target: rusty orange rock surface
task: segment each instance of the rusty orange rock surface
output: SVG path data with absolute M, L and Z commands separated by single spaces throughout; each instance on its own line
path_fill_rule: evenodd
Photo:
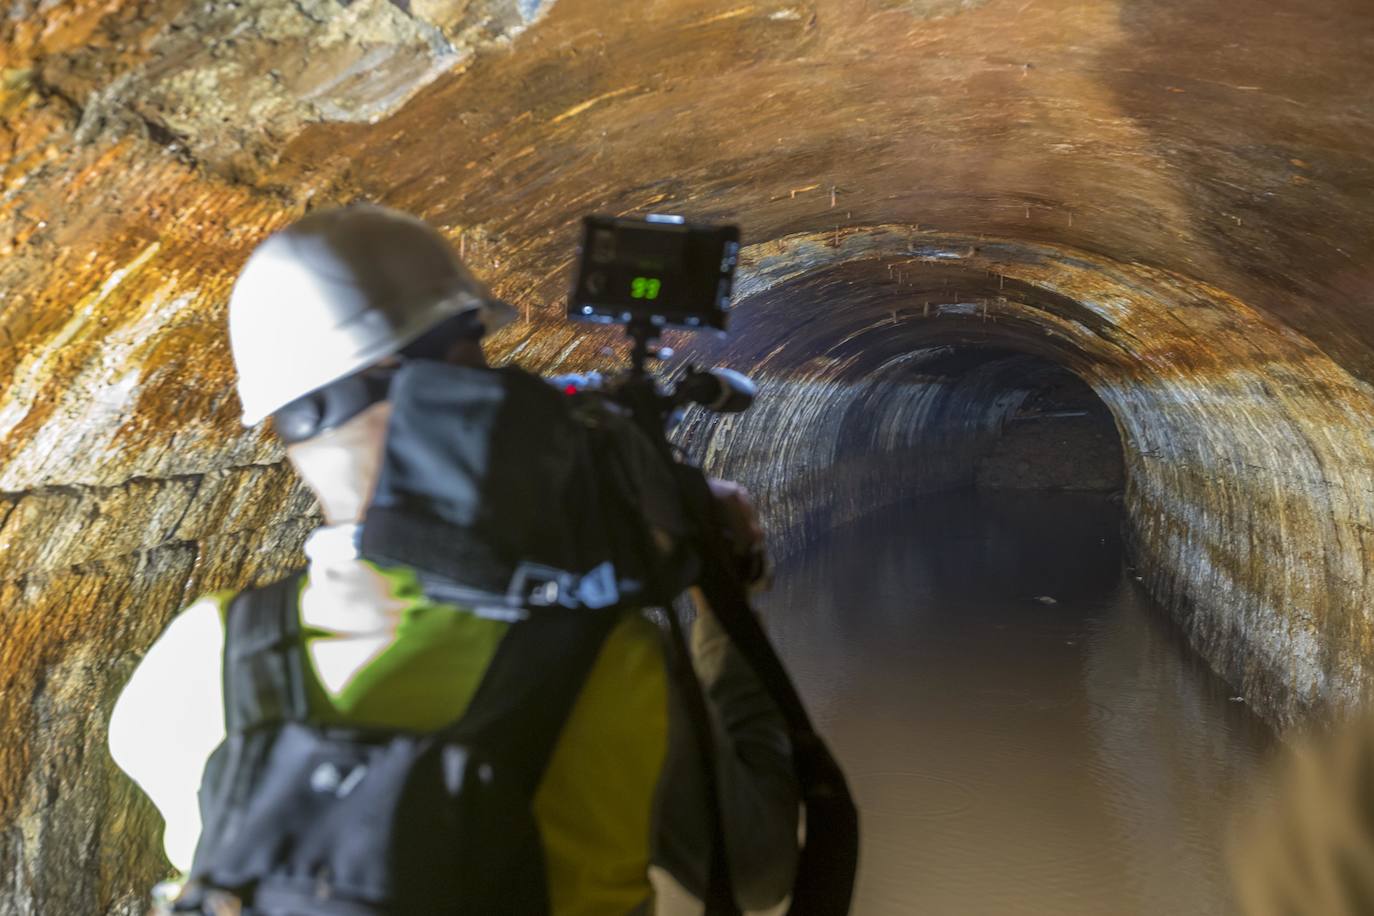
M 1033 353 L 1073 370 L 1108 404 L 1123 440 L 1129 525 L 1138 566 L 1204 657 L 1273 722 L 1286 725 L 1352 706 L 1374 691 L 1374 188 L 1374 8 L 1362 0 L 1282 0 L 1244 11 L 1220 0 L 672 0 L 628 6 L 606 0 L 190 4 L 21 0 L 0 27 L 0 591 L 7 617 L 0 633 L 0 913 L 137 913 L 137 894 L 162 871 L 149 810 L 104 756 L 104 722 L 118 687 L 170 616 L 196 592 L 265 580 L 292 566 L 315 512 L 265 433 L 240 428 L 223 325 L 228 289 L 253 244 L 310 207 L 366 199 L 414 211 L 440 226 L 472 265 L 524 313 L 492 341 L 493 355 L 540 371 L 614 366 L 617 337 L 561 322 L 579 217 L 588 212 L 667 211 L 740 222 L 747 245 L 730 337 L 678 342 L 684 359 L 723 361 L 759 377 L 765 397 L 750 414 L 718 422 L 689 417 L 682 437 L 712 468 L 747 481 L 784 547 L 888 501 L 961 482 L 1025 384 L 1011 359 L 941 362 L 948 352 Z

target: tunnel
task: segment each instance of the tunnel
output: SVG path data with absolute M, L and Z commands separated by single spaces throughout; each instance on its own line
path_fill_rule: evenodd
M 628 350 L 616 331 L 568 324 L 562 314 L 582 215 L 664 212 L 740 224 L 744 244 L 727 335 L 670 334 L 669 377 L 690 363 L 734 366 L 760 384 L 758 404 L 744 415 L 688 414 L 674 435 L 712 473 L 741 480 L 756 497 L 778 557 L 797 555 L 845 525 L 955 489 L 1085 488 L 1116 496 L 1127 564 L 1192 654 L 1279 733 L 1351 711 L 1374 690 L 1374 94 L 1374 8 L 1364 0 L 1279 0 L 1242 9 L 1220 0 L 663 0 L 626 9 L 608 0 L 242 0 L 220 4 L 15 0 L 0 28 L 0 586 L 6 618 L 0 634 L 0 914 L 136 913 L 142 889 L 164 874 L 153 808 L 108 760 L 104 735 L 111 704 L 143 653 L 177 611 L 198 594 L 268 582 L 295 567 L 318 512 L 269 433 L 241 428 L 223 322 L 230 286 L 254 244 L 312 208 L 366 200 L 422 215 L 522 314 L 489 342 L 492 358 L 542 373 L 617 368 Z

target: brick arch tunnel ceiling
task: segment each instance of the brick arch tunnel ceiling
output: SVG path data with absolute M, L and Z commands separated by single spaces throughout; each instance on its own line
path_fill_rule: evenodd
M 444 229 L 467 260 L 525 314 L 491 341 L 494 355 L 536 370 L 610 368 L 616 336 L 561 322 L 579 218 L 585 213 L 663 211 L 740 222 L 747 243 L 730 337 L 677 341 L 683 358 L 721 362 L 757 375 L 766 395 L 751 413 L 718 421 L 690 416 L 680 434 L 714 469 L 750 483 L 784 542 L 885 502 L 954 483 L 1050 361 L 1086 381 L 1111 411 L 1124 447 L 1127 523 L 1138 566 L 1204 656 L 1275 723 L 1290 723 L 1352 704 L 1374 688 L 1374 438 L 1374 7 L 1365 0 L 1279 0 L 1243 10 L 1223 0 L 824 0 L 760 2 L 561 0 L 314 0 L 212 4 L 17 0 L 0 34 L 0 591 L 8 614 L 0 647 L 0 826 L 19 911 L 98 912 L 157 868 L 146 813 L 101 757 L 105 712 L 138 656 L 189 595 L 266 579 L 293 565 L 315 512 L 266 434 L 240 430 L 223 325 L 228 288 L 252 245 L 311 206 L 367 199 L 414 211 Z M 72 870 L 117 847 L 119 868 Z

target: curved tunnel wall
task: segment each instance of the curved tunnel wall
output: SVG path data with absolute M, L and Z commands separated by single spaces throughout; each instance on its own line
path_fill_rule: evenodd
M 966 482 L 976 456 L 1026 392 L 994 364 L 955 379 L 903 379 L 899 372 L 945 341 L 1007 346 L 1052 358 L 1087 381 L 1116 417 L 1128 458 L 1126 504 L 1131 543 L 1149 587 L 1171 608 L 1198 650 L 1269 718 L 1286 723 L 1353 704 L 1369 692 L 1371 555 L 1374 551 L 1374 440 L 1368 420 L 1374 413 L 1372 392 L 1306 341 L 1221 292 L 1154 270 L 1132 269 L 1073 252 L 888 227 L 855 230 L 841 238 L 795 236 L 750 251 L 738 333 L 715 355 L 757 367 L 768 397 L 762 409 L 699 431 L 710 465 L 749 481 L 772 511 L 775 530 L 804 533 L 811 513 L 825 506 L 827 523 L 921 491 Z M 790 310 L 798 321 L 784 332 L 768 310 Z M 821 325 L 809 310 L 842 310 L 844 318 Z M 836 264 L 862 270 L 836 282 Z M 791 366 L 788 353 L 806 357 Z
M 677 342 L 685 358 L 723 362 L 759 376 L 767 398 L 750 414 L 713 423 L 696 416 L 681 433 L 714 470 L 743 478 L 759 494 L 778 537 L 795 543 L 877 505 L 955 483 L 1021 395 L 1014 361 L 951 366 L 942 348 L 1012 350 L 1062 365 L 1087 382 L 1112 411 L 1125 448 L 1129 526 L 1140 569 L 1206 658 L 1276 723 L 1334 712 L 1370 690 L 1374 364 L 1374 104 L 1373 9 L 1363 0 L 1280 0 L 1240 16 L 1226 0 L 805 0 L 727 5 L 699 0 L 645 4 L 634 19 L 605 0 L 186 4 L 18 3 L 0 26 L 0 336 L 0 731 L 1 913 L 136 912 L 134 890 L 160 871 L 149 810 L 104 756 L 104 722 L 118 687 L 171 614 L 193 594 L 270 579 L 294 564 L 315 512 L 268 437 L 238 428 L 222 315 L 233 276 L 256 241 L 311 206 L 367 198 L 418 212 L 436 224 L 525 316 L 493 341 L 496 354 L 537 370 L 609 367 L 613 335 L 564 326 L 558 315 L 582 213 L 666 210 L 741 221 L 749 246 L 730 338 Z

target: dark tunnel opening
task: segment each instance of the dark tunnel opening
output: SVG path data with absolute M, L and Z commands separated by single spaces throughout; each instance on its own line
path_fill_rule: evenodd
M 1120 495 L 1124 482 L 1123 454 L 1119 436 L 1108 408 L 1085 383 L 1067 371 L 1046 370 L 1013 414 L 1005 419 L 1001 436 L 979 461 L 975 473 L 975 486 L 981 490 L 1068 490 Z
M 1104 494 L 1119 500 L 1125 481 L 1123 445 L 1111 411 L 1086 382 L 1071 371 L 1046 358 L 997 347 L 957 346 L 936 348 L 915 361 L 915 371 L 926 378 L 956 383 L 975 370 L 990 376 L 991 382 L 981 390 L 985 403 L 964 405 L 971 412 L 1000 409 L 989 440 L 981 444 L 969 477 L 962 485 L 984 491 L 1072 491 Z
M 759 495 L 783 554 L 799 548 L 834 526 L 916 495 L 964 489 L 1098 492 L 1123 504 L 1129 451 L 1122 419 L 1096 389 L 1120 366 L 1109 328 L 1082 303 L 1053 288 L 1011 278 L 987 267 L 962 263 L 978 246 L 921 247 L 901 236 L 895 242 L 907 256 L 846 259 L 825 247 L 793 253 L 797 260 L 777 268 L 734 314 L 728 342 L 685 342 L 690 359 L 752 365 L 764 388 L 759 403 L 744 417 L 719 423 L 701 415 L 687 422 L 680 439 L 719 474 L 740 476 Z
M 956 402 L 960 414 L 990 417 L 985 435 L 973 441 L 964 473 L 952 478 L 951 486 L 912 499 L 912 508 L 926 507 L 957 535 L 927 543 L 934 569 L 966 569 L 971 562 L 983 567 L 963 585 L 997 593 L 1000 582 L 1018 580 L 1027 594 L 1104 597 L 1116 589 L 1129 556 L 1122 528 L 1125 473 L 1122 443 L 1110 409 L 1079 376 L 1050 359 L 998 346 L 966 345 L 933 348 L 915 357 L 913 374 L 927 384 L 973 385 L 974 397 Z M 1016 541 L 1015 549 L 995 550 L 977 558 L 967 555 L 967 543 L 994 538 Z M 1040 539 L 1024 536 L 1038 524 L 1056 526 L 1056 537 Z M 893 538 L 903 537 L 900 529 L 892 530 Z M 1063 553 L 1077 558 L 1066 563 Z M 955 416 L 940 420 L 949 425 Z

